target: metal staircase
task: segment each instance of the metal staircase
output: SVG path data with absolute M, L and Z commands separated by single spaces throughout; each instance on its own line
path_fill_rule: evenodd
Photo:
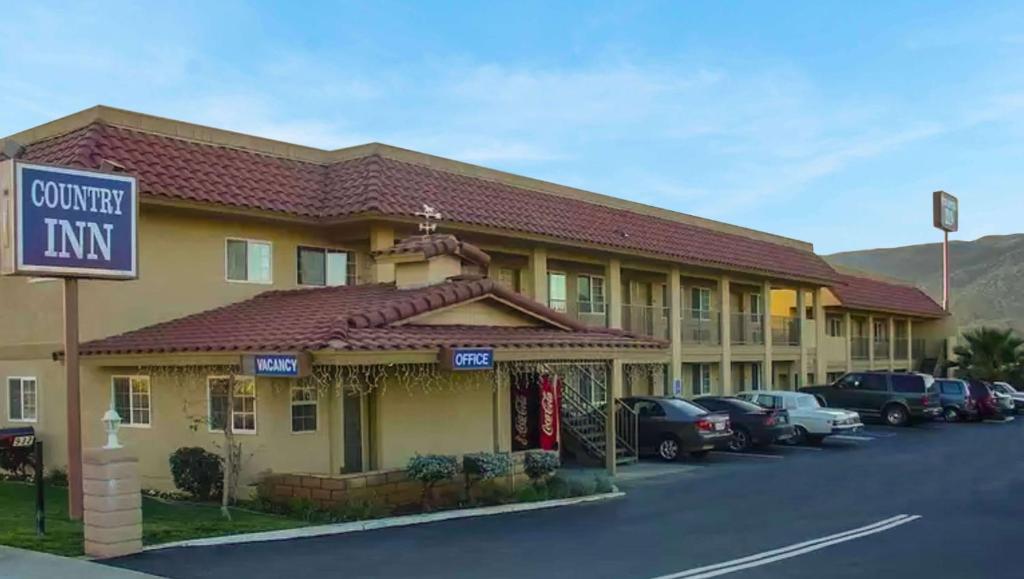
M 578 390 L 577 385 L 569 381 L 563 381 L 561 413 L 563 441 L 569 436 L 592 460 L 603 464 L 606 456 L 606 419 L 604 405 L 595 404 Z M 638 461 L 637 414 L 619 400 L 615 400 L 616 425 L 616 464 L 628 464 Z M 592 372 L 590 378 L 595 386 L 600 383 L 599 392 L 608 392 Z M 595 398 L 606 399 L 606 395 Z

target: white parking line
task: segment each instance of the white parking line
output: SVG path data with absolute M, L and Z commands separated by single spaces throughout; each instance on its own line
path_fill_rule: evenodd
M 723 456 L 738 457 L 765 458 L 770 459 L 782 459 L 785 457 L 781 455 L 764 454 L 749 452 L 735 452 L 715 451 L 710 454 Z
M 921 518 L 919 515 L 910 515 L 902 514 L 866 526 L 824 537 L 807 541 L 733 560 L 660 576 L 653 579 L 706 579 L 772 563 L 805 554 L 831 546 L 886 531 Z
M 828 438 L 834 440 L 864 441 L 872 441 L 876 438 L 866 436 L 846 435 L 833 435 Z

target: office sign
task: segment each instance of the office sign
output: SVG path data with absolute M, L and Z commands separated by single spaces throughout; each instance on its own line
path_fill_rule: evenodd
M 127 175 L 19 162 L 15 160 L 3 162 L 0 207 L 0 241 L 4 254 L 2 273 L 9 275 L 111 279 L 134 279 L 138 277 L 137 240 L 138 195 L 136 178 Z
M 491 370 L 494 368 L 493 348 L 442 348 L 439 355 L 439 362 L 442 368 L 455 371 L 468 371 Z
M 947 232 L 956 232 L 958 229 L 958 199 L 954 196 L 943 191 L 935 191 L 933 194 L 933 223 L 934 227 Z
M 295 378 L 308 376 L 311 370 L 311 357 L 307 354 L 255 354 L 242 356 L 242 364 L 243 374 L 253 376 Z

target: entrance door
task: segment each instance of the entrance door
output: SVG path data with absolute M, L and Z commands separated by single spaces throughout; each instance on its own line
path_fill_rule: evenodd
M 362 396 L 342 395 L 343 410 L 344 454 L 344 473 L 363 472 L 362 410 Z

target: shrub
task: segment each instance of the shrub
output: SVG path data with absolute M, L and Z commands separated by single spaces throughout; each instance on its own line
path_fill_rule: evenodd
M 546 487 L 540 485 L 538 486 L 526 486 L 516 492 L 516 500 L 519 502 L 536 502 L 548 499 L 548 492 Z
M 599 475 L 595 475 L 594 481 L 595 485 L 595 493 L 608 493 L 613 492 L 615 488 L 612 482 L 607 477 Z
M 288 514 L 294 518 L 297 518 L 307 522 L 319 522 L 323 517 L 321 511 L 316 503 L 308 498 L 293 498 L 287 503 L 288 509 Z
M 17 448 L 10 448 L 0 453 L 0 470 L 5 471 L 17 479 L 21 479 L 26 477 L 26 469 L 32 466 L 32 453 L 33 449 L 30 447 L 19 447 Z
M 357 521 L 379 518 L 390 515 L 391 511 L 387 506 L 371 500 L 353 500 L 335 505 L 331 510 L 333 520 L 340 522 Z
M 69 483 L 68 480 L 68 475 L 66 470 L 59 468 L 53 468 L 44 477 L 45 484 L 57 487 L 67 487 Z
M 432 489 L 437 483 L 454 478 L 458 473 L 458 464 L 455 456 L 445 455 L 421 455 L 417 454 L 409 460 L 406 468 L 409 478 L 420 482 L 423 486 L 423 506 L 426 511 L 430 509 Z
M 511 458 L 508 453 L 483 453 L 466 454 L 463 458 L 463 470 L 468 475 L 473 475 L 484 481 L 507 475 L 511 471 L 512 465 Z
M 559 454 L 555 451 L 532 450 L 526 452 L 524 459 L 524 470 L 527 475 L 536 486 L 555 473 L 560 466 Z
M 223 467 L 221 457 L 200 447 L 181 447 L 172 454 L 169 459 L 171 471 L 176 488 L 199 500 L 206 501 L 221 494 L 223 487 Z

